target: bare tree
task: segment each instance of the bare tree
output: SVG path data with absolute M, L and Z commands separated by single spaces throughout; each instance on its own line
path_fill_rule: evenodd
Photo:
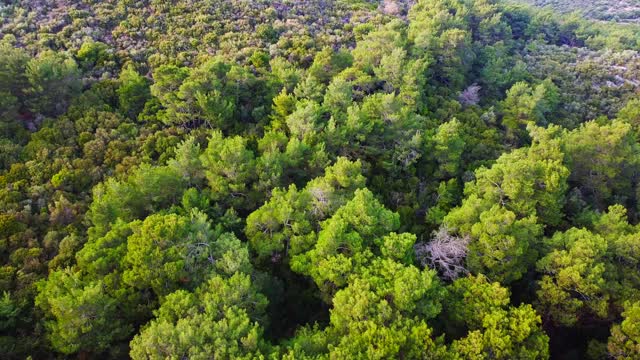
M 432 241 L 419 243 L 414 246 L 414 250 L 419 261 L 423 266 L 432 268 L 438 271 L 443 279 L 452 281 L 460 276 L 469 273 L 464 266 L 464 260 L 467 254 L 470 239 L 468 235 L 462 237 L 451 235 L 447 227 L 443 225 L 439 230 L 434 231 Z
M 385 14 L 390 15 L 397 15 L 399 14 L 401 10 L 400 5 L 397 0 L 384 0 L 381 5 L 382 10 Z
M 462 105 L 467 106 L 477 105 L 480 100 L 479 92 L 482 88 L 480 86 L 474 83 L 465 89 L 459 96 L 459 101 Z
M 325 213 L 328 209 L 330 205 L 330 201 L 329 196 L 325 190 L 320 187 L 312 187 L 309 191 L 313 198 L 314 199 L 313 204 L 313 208 L 312 213 L 316 216 L 320 217 L 320 218 L 324 217 Z

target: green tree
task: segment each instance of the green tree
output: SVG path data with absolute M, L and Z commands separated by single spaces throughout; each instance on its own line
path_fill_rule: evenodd
M 406 37 L 403 36 L 404 26 L 401 22 L 396 20 L 390 22 L 379 29 L 368 33 L 362 40 L 358 41 L 356 47 L 352 52 L 354 65 L 366 73 L 373 74 L 376 68 L 380 69 L 381 63 L 385 55 L 392 54 L 395 49 L 402 49 L 406 42 Z M 386 62 L 390 61 L 387 58 Z M 398 55 L 396 52 L 396 59 Z
M 250 204 L 251 196 L 249 192 L 251 188 L 250 184 L 256 176 L 255 169 L 255 161 L 254 154 L 251 150 L 247 148 L 247 140 L 239 136 L 224 138 L 220 131 L 213 131 L 209 139 L 209 145 L 202 155 L 201 160 L 205 170 L 205 175 L 211 189 L 212 198 L 217 201 L 226 201 L 236 206 L 244 206 Z
M 355 193 L 353 199 L 337 210 L 333 216 L 321 224 L 322 229 L 319 233 L 315 246 L 308 252 L 294 257 L 291 265 L 293 270 L 311 276 L 324 293 L 329 295 L 335 290 L 345 286 L 351 274 L 362 271 L 361 267 L 366 266 L 373 254 L 380 254 L 380 248 L 384 246 L 385 241 L 384 236 L 399 227 L 399 215 L 384 208 L 368 189 L 357 189 Z
M 563 216 L 562 207 L 567 187 L 566 180 L 569 174 L 563 163 L 563 155 L 560 151 L 560 140 L 552 137 L 555 129 L 545 130 L 531 128 L 534 139 L 532 146 L 527 149 L 519 149 L 501 156 L 491 168 L 480 167 L 475 173 L 475 181 L 468 183 L 465 189 L 466 197 L 460 207 L 454 209 L 444 218 L 444 222 L 451 231 L 463 235 L 470 235 L 472 239 L 467 262 L 473 271 L 484 273 L 501 281 L 509 282 L 519 279 L 536 260 L 535 244 L 542 233 L 542 224 L 555 225 L 559 224 Z
M 637 139 L 640 134 L 640 99 L 632 99 L 624 106 L 617 115 L 617 119 L 625 122 L 631 125 L 636 136 Z
M 112 226 L 111 230 L 101 237 L 97 238 L 90 238 L 80 250 L 76 254 L 76 260 L 78 268 L 82 270 L 85 275 L 85 279 L 94 280 L 104 279 L 111 287 L 116 286 L 120 286 L 118 277 L 124 268 L 123 260 L 127 252 L 127 239 L 132 234 L 134 229 L 139 227 L 141 221 L 136 221 L 128 223 L 119 220 Z M 116 275 L 116 279 L 107 279 L 112 274 Z
M 157 68 L 153 73 L 154 82 L 150 89 L 151 94 L 159 100 L 162 105 L 167 109 L 167 117 L 172 116 L 176 116 L 174 106 L 182 100 L 177 93 L 181 85 L 189 75 L 189 69 L 172 65 L 164 65 Z M 163 121 L 168 122 L 175 121 L 171 119 L 163 119 Z
M 407 53 L 405 49 L 399 47 L 392 50 L 391 53 L 383 55 L 378 66 L 373 69 L 377 78 L 385 82 L 385 90 L 390 91 L 398 90 L 402 87 L 404 71 L 404 67 L 406 62 Z
M 103 43 L 98 41 L 98 42 L 92 40 L 83 42 L 80 48 L 76 53 L 76 57 L 84 69 L 90 70 L 96 67 L 100 66 L 104 66 L 106 62 L 111 60 L 112 56 L 107 45 Z
M 438 176 L 442 178 L 448 178 L 457 176 L 462 168 L 462 157 L 465 150 L 466 141 L 463 133 L 462 125 L 456 118 L 439 126 L 433 139 L 434 145 L 434 156 L 439 165 Z
M 639 298 L 640 294 L 640 276 L 633 270 L 640 262 L 640 253 L 637 245 L 638 228 L 629 224 L 627 217 L 627 209 L 621 205 L 610 206 L 607 212 L 600 215 L 594 220 L 592 225 L 593 231 L 604 238 L 607 243 L 607 251 L 605 259 L 606 269 L 604 275 L 607 283 L 606 287 L 611 296 L 615 310 L 623 307 L 625 302 Z
M 312 101 L 302 101 L 297 103 L 296 108 L 286 119 L 286 124 L 291 136 L 303 140 L 313 137 L 321 128 L 320 120 L 321 114 L 321 106 Z
M 526 217 L 534 215 L 544 224 L 557 225 L 561 220 L 563 215 L 562 210 L 568 185 L 567 180 L 569 172 L 563 163 L 564 156 L 560 148 L 560 140 L 552 136 L 557 127 L 550 130 L 542 130 L 538 128 L 531 128 L 534 139 L 531 147 L 517 150 L 501 156 L 491 168 L 480 167 L 475 173 L 476 180 L 467 184 L 465 190 L 467 197 L 459 211 L 455 209 L 449 217 L 452 224 L 462 222 L 466 224 L 461 230 L 468 232 L 470 227 L 473 223 L 458 217 L 466 217 L 471 215 L 471 208 L 476 215 L 496 204 L 501 204 L 508 210 L 512 211 L 519 217 Z
M 362 165 L 360 161 L 352 162 L 342 157 L 337 159 L 335 164 L 326 168 L 324 176 L 311 180 L 303 189 L 299 190 L 293 185 L 286 189 L 274 189 L 268 202 L 247 217 L 245 232 L 251 247 L 262 260 L 275 255 L 274 260 L 283 255 L 286 260 L 290 256 L 307 252 L 312 248 L 316 240 L 316 231 L 321 221 L 326 219 L 332 215 L 352 197 L 356 189 L 364 187 L 365 179 L 362 175 Z
M 176 148 L 174 158 L 168 161 L 168 165 L 185 179 L 188 179 L 189 182 L 196 185 L 200 185 L 205 176 L 204 173 L 204 167 L 200 158 L 202 153 L 199 144 L 194 137 L 189 137 L 178 145 Z
M 469 15 L 469 9 L 463 1 L 434 0 L 425 0 L 419 2 L 410 9 L 409 16 L 410 22 L 408 30 L 408 39 L 413 42 L 415 55 L 429 60 L 429 75 L 434 79 L 434 85 L 429 84 L 427 89 L 431 96 L 442 97 L 460 91 L 469 73 L 475 54 L 471 45 L 472 35 L 466 19 Z
M 570 183 L 579 189 L 583 195 L 587 197 L 596 208 L 604 210 L 608 206 L 617 203 L 626 203 L 634 198 L 632 187 L 632 183 L 638 168 L 638 158 L 639 148 L 630 124 L 619 121 L 614 121 L 606 125 L 600 125 L 595 122 L 589 122 L 584 124 L 579 128 L 567 134 L 563 141 L 564 149 L 567 159 L 567 166 L 571 170 Z
M 308 74 L 316 78 L 320 82 L 326 85 L 331 81 L 331 79 L 341 71 L 351 66 L 353 59 L 351 53 L 345 50 L 334 51 L 330 47 L 326 47 L 316 53 L 313 63 L 308 70 Z
M 247 121 L 252 119 L 251 108 L 255 109 L 264 106 L 265 100 L 271 102 L 271 98 L 265 92 L 263 84 L 251 73 L 244 68 L 236 65 L 231 65 L 219 58 L 213 58 L 192 69 L 178 67 L 171 65 L 164 65 L 158 68 L 154 74 L 155 83 L 151 87 L 151 93 L 158 98 L 166 110 L 163 120 L 170 124 L 196 124 L 203 122 L 215 128 L 226 130 L 233 128 L 238 121 Z
M 0 110 L 0 115 L 3 119 L 3 124 L 11 117 L 16 115 L 21 109 L 22 105 L 26 99 L 26 93 L 28 85 L 28 80 L 26 76 L 26 69 L 29 58 L 23 49 L 15 47 L 6 41 L 0 41 Z M 3 133 L 3 137 L 9 135 L 9 133 Z
M 557 323 L 570 326 L 589 315 L 594 315 L 600 318 L 607 318 L 609 311 L 609 295 L 606 290 L 606 281 L 604 277 L 605 265 L 603 258 L 607 250 L 607 241 L 600 236 L 584 229 L 573 228 L 563 233 L 558 231 L 552 238 L 544 239 L 545 243 L 551 250 L 547 255 L 538 261 L 537 267 L 544 275 L 539 282 L 538 299 L 542 312 L 550 317 Z
M 430 270 L 421 271 L 414 267 L 400 264 L 388 259 L 375 259 L 361 275 L 354 276 L 347 287 L 337 292 L 333 298 L 329 326 L 323 330 L 307 329 L 300 332 L 289 344 L 285 358 L 331 358 L 382 359 L 399 357 L 436 359 L 444 357 L 446 349 L 439 339 L 433 339 L 433 331 L 425 321 L 433 318 L 443 309 L 441 304 L 445 293 L 434 272 Z
M 308 193 L 299 191 L 293 184 L 288 190 L 275 188 L 272 192 L 270 200 L 247 217 L 247 224 L 245 232 L 250 242 L 252 249 L 256 252 L 259 259 L 264 259 L 281 253 L 288 258 L 289 252 L 298 253 L 302 250 L 307 250 L 308 244 L 313 241 L 314 235 L 311 220 L 306 217 L 305 210 L 309 208 L 311 198 Z
M 471 359 L 483 359 L 487 358 L 504 359 L 518 358 L 523 359 L 545 359 L 549 358 L 548 338 L 541 329 L 541 319 L 530 305 L 522 305 L 515 307 L 509 305 L 509 291 L 496 282 L 490 283 L 485 276 L 480 275 L 457 279 L 449 288 L 448 298 L 444 302 L 446 311 L 445 315 L 448 327 L 454 327 L 446 333 L 454 336 L 460 333 L 461 329 L 467 331 L 466 335 L 453 341 L 450 351 L 452 358 Z
M 507 91 L 507 96 L 502 105 L 503 111 L 503 117 L 502 122 L 507 131 L 507 136 L 514 140 L 524 137 L 523 130 L 527 124 L 531 123 L 542 126 L 547 125 L 552 122 L 548 118 L 552 115 L 559 102 L 558 88 L 550 80 L 546 80 L 533 88 L 525 82 L 516 83 L 511 89 Z
M 143 110 L 146 103 L 150 98 L 151 94 L 149 86 L 149 80 L 139 74 L 132 66 L 128 66 L 120 73 L 119 80 L 120 85 L 117 90 L 120 110 L 130 118 L 135 119 L 139 113 Z
M 469 247 L 469 253 L 467 259 L 467 264 L 470 270 L 476 273 L 482 273 L 487 275 L 492 279 L 505 283 L 520 279 L 535 262 L 537 256 L 535 248 L 539 238 L 542 234 L 542 226 L 537 223 L 537 219 L 533 216 L 517 220 L 514 213 L 495 204 L 492 208 L 480 214 L 479 221 L 472 226 L 470 235 L 474 238 Z
M 137 219 L 141 219 L 159 209 L 167 208 L 180 200 L 185 187 L 185 182 L 181 175 L 172 168 L 165 166 L 152 167 L 145 164 L 138 168 L 124 181 L 118 181 L 112 178 L 96 186 L 93 190 L 93 201 L 90 206 L 87 216 L 91 223 L 92 227 L 89 231 L 89 235 L 99 237 L 105 234 L 113 223 L 118 219 L 128 222 Z M 172 188 L 174 191 L 165 191 Z
M 640 355 L 640 331 L 639 327 L 640 321 L 640 303 L 628 303 L 625 310 L 622 314 L 623 318 L 622 324 L 617 324 L 612 327 L 608 343 L 608 348 L 609 356 L 617 360 L 628 360 L 636 358 Z
M 6 331 L 10 331 L 15 329 L 16 321 L 20 313 L 20 309 L 16 306 L 11 298 L 10 293 L 5 291 L 0 301 L 0 331 L 4 332 Z
M 330 112 L 336 122 L 344 122 L 346 119 L 347 110 L 351 105 L 353 101 L 353 91 L 352 86 L 349 82 L 342 78 L 336 76 L 328 86 L 324 96 L 323 107 Z
M 263 317 L 267 304 L 267 298 L 259 293 L 247 275 L 237 274 L 228 279 L 215 276 L 201 286 L 193 293 L 180 290 L 168 295 L 166 300 L 156 312 L 157 318 L 151 321 L 131 342 L 130 356 L 134 359 L 164 359 L 168 357 L 187 357 L 195 359 L 203 359 L 211 357 L 245 359 L 262 358 L 269 350 L 269 345 L 262 338 L 262 327 L 259 320 Z
M 485 359 L 490 357 L 496 359 L 549 359 L 548 337 L 540 328 L 541 321 L 540 317 L 530 305 L 521 305 L 520 307 L 503 310 L 496 310 L 484 317 L 481 329 L 471 331 L 466 337 L 454 341 L 451 347 L 451 351 L 455 357 L 466 359 Z
M 69 269 L 52 272 L 46 282 L 41 282 L 38 287 L 39 293 L 34 303 L 51 317 L 46 323 L 49 339 L 56 350 L 66 354 L 71 354 L 83 351 L 98 354 L 109 349 L 113 341 L 126 339 L 131 333 L 133 328 L 121 319 L 120 302 L 106 293 L 104 289 L 104 284 L 100 281 L 86 283 L 79 277 L 79 273 L 74 273 Z
M 62 53 L 58 53 L 51 51 L 45 51 L 29 61 L 26 66 L 26 75 L 29 85 L 27 92 L 29 97 L 26 102 L 30 111 L 52 116 L 58 115 L 64 112 L 72 98 L 78 95 L 81 89 L 80 74 L 77 65 L 74 60 L 66 56 Z
M 211 273 L 214 268 L 212 250 L 214 239 L 214 234 L 204 214 L 194 213 L 191 219 L 173 214 L 167 215 L 155 214 L 148 217 L 138 227 L 134 228 L 133 234 L 127 240 L 127 251 L 124 259 L 126 268 L 123 274 L 123 279 L 128 285 L 141 290 L 152 289 L 158 297 L 163 297 L 182 287 L 194 288 L 198 285 Z
M 287 92 L 286 88 L 283 88 L 279 94 L 273 98 L 272 111 L 272 120 L 271 127 L 276 130 L 280 130 L 283 128 L 285 119 L 296 109 L 296 101 L 295 97 L 291 94 Z
M 448 296 L 447 300 L 444 304 L 446 310 L 445 315 L 450 322 L 449 326 L 460 326 L 475 329 L 481 328 L 484 317 L 490 314 L 496 309 L 503 308 L 509 305 L 509 291 L 497 282 L 490 282 L 485 275 L 480 275 L 475 276 L 471 275 L 466 277 L 460 278 L 453 282 L 448 288 Z

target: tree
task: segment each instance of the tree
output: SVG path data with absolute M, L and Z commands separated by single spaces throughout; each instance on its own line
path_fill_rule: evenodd
M 448 326 L 454 328 L 447 332 L 453 334 L 459 333 L 461 329 L 469 331 L 464 337 L 454 340 L 451 346 L 450 353 L 454 358 L 473 359 L 481 359 L 490 356 L 497 359 L 547 359 L 549 355 L 548 338 L 541 329 L 541 319 L 530 305 L 521 305 L 517 307 L 509 306 L 509 291 L 496 283 L 490 283 L 485 276 L 480 275 L 476 277 L 470 276 L 456 280 L 450 288 L 449 297 L 444 301 Z
M 637 139 L 640 134 L 640 99 L 632 99 L 624 106 L 617 115 L 617 119 L 625 122 L 631 125 L 636 136 Z
M 262 357 L 269 351 L 269 346 L 262 338 L 261 322 L 255 320 L 263 318 L 267 303 L 266 297 L 258 292 L 248 276 L 243 274 L 237 274 L 228 279 L 217 276 L 213 277 L 192 293 L 180 290 L 168 295 L 166 300 L 156 313 L 157 318 L 151 321 L 131 342 L 130 356 L 134 359 L 161 359 L 174 356 L 204 359 L 209 357 L 246 359 Z
M 169 122 L 181 119 L 175 113 L 174 106 L 181 100 L 177 93 L 181 85 L 189 75 L 189 70 L 183 67 L 179 67 L 172 65 L 162 65 L 156 69 L 153 74 L 154 83 L 151 85 L 150 90 L 151 94 L 159 100 L 162 105 L 166 108 L 168 112 L 167 117 L 173 116 L 178 118 L 174 120 L 170 118 L 164 119 L 162 121 Z
M 554 321 L 560 324 L 571 326 L 586 316 L 593 315 L 602 318 L 607 318 L 609 311 L 609 295 L 606 291 L 606 281 L 604 277 L 605 266 L 603 258 L 607 250 L 607 243 L 604 238 L 585 229 L 573 228 L 563 233 L 558 231 L 553 237 L 544 240 L 545 244 L 552 250 L 536 264 L 539 271 L 545 274 L 539 282 L 538 299 L 542 313 L 550 317 Z
M 299 192 L 293 184 L 288 190 L 282 189 L 274 189 L 268 202 L 247 217 L 247 225 L 245 232 L 252 248 L 261 260 L 270 257 L 276 261 L 280 256 L 271 257 L 281 253 L 287 258 L 290 252 L 297 254 L 302 250 L 306 250 L 307 245 L 313 238 L 313 230 L 310 219 L 305 216 L 305 212 L 311 199 L 306 192 Z
M 463 189 L 459 184 L 458 179 L 454 178 L 447 181 L 441 181 L 439 184 L 436 192 L 437 196 L 435 203 L 428 210 L 426 216 L 427 224 L 434 227 L 442 225 L 445 216 L 461 201 Z
M 476 276 L 471 275 L 459 278 L 452 283 L 448 288 L 448 297 L 445 303 L 446 314 L 447 320 L 451 322 L 447 325 L 453 330 L 457 327 L 474 329 L 478 329 L 482 328 L 484 318 L 495 310 L 507 307 L 510 302 L 509 295 L 509 290 L 503 287 L 497 282 L 490 282 L 485 275 L 480 274 Z
M 251 190 L 250 183 L 255 177 L 255 163 L 254 154 L 251 150 L 247 148 L 247 140 L 239 136 L 224 138 L 220 131 L 213 131 L 209 139 L 209 143 L 207 148 L 201 156 L 201 160 L 205 170 L 205 175 L 211 189 L 212 198 L 217 201 L 225 201 L 237 206 L 245 206 L 249 204 L 251 199 L 249 192 Z
M 507 97 L 502 104 L 504 113 L 502 122 L 507 130 L 507 135 L 514 140 L 523 136 L 522 129 L 529 123 L 544 126 L 551 122 L 548 118 L 553 113 L 559 102 L 558 88 L 550 80 L 546 80 L 534 88 L 530 87 L 526 82 L 517 82 L 511 89 L 507 91 Z
M 617 324 L 612 327 L 608 343 L 608 352 L 610 357 L 619 360 L 624 360 L 637 358 L 640 354 L 640 329 L 637 328 L 640 323 L 640 303 L 627 303 L 625 310 L 622 314 L 623 320 L 621 324 Z
M 569 179 L 572 185 L 580 189 L 596 208 L 603 209 L 615 203 L 625 203 L 633 198 L 631 187 L 638 168 L 638 158 L 639 148 L 632 130 L 631 125 L 620 121 L 615 121 L 606 125 L 600 125 L 595 122 L 587 122 L 577 129 L 567 134 L 563 142 L 564 151 L 567 158 L 567 165 L 571 170 L 571 175 Z
M 62 114 L 73 97 L 79 94 L 81 89 L 80 74 L 77 65 L 73 59 L 67 57 L 61 53 L 57 53 L 52 51 L 45 51 L 29 61 L 26 66 L 26 76 L 29 83 L 27 105 L 30 111 L 34 113 L 40 113 L 46 115 L 53 116 Z
M 397 49 L 402 49 L 406 40 L 402 33 L 404 25 L 399 21 L 391 21 L 383 27 L 375 31 L 370 32 L 361 40 L 357 42 L 356 48 L 352 51 L 354 66 L 369 74 L 373 74 L 376 68 L 381 69 L 381 62 L 386 54 L 392 54 L 387 56 L 393 56 L 397 59 L 400 53 L 393 54 L 393 51 Z M 388 59 L 385 61 L 388 63 Z
M 383 241 L 380 247 L 380 255 L 385 258 L 391 259 L 403 264 L 412 264 L 414 259 L 414 247 L 417 238 L 414 234 L 404 233 L 400 234 L 393 232 L 383 238 Z
M 234 115 L 238 106 L 238 100 L 239 94 L 237 86 L 230 81 L 231 75 L 239 69 L 232 67 L 219 59 L 214 59 L 205 63 L 192 71 L 190 75 L 181 86 L 178 92 L 178 96 L 190 102 L 194 102 L 200 107 L 196 109 L 196 115 L 200 112 L 215 126 L 222 129 L 230 127 Z
M 373 163 L 379 155 L 378 149 L 385 146 L 389 146 L 395 142 L 401 134 L 406 136 L 410 131 L 402 132 L 402 126 L 406 126 L 411 123 L 403 123 L 402 105 L 398 97 L 394 94 L 377 93 L 364 98 L 361 104 L 353 103 L 347 110 L 346 118 L 342 117 L 334 118 L 333 123 L 329 123 L 327 127 L 327 143 L 332 150 L 338 153 L 365 159 L 370 159 Z M 343 123 L 338 123 L 340 119 L 345 119 Z
M 143 165 L 138 168 L 124 181 L 117 181 L 111 178 L 103 183 L 96 185 L 92 192 L 94 200 L 91 204 L 87 215 L 92 227 L 89 231 L 90 236 L 100 237 L 106 233 L 117 219 L 127 222 L 137 219 L 141 219 L 159 209 L 167 208 L 181 199 L 185 186 L 185 182 L 181 175 L 172 168 L 167 166 L 154 166 Z M 173 189 L 173 191 L 166 191 L 166 189 Z
M 531 128 L 532 134 L 534 138 L 532 146 L 527 149 L 519 149 L 507 154 L 502 155 L 490 169 L 480 167 L 475 173 L 476 180 L 467 184 L 465 191 L 467 198 L 459 210 L 454 210 L 448 217 L 452 224 L 461 221 L 466 222 L 463 231 L 469 231 L 472 223 L 461 219 L 455 219 L 474 208 L 475 214 L 487 210 L 495 204 L 500 204 L 520 217 L 526 217 L 534 215 L 544 224 L 557 225 L 562 218 L 562 207 L 567 189 L 567 180 L 569 172 L 563 163 L 564 156 L 560 149 L 560 139 L 552 137 L 557 128 L 543 131 L 537 128 Z
M 409 12 L 410 21 L 407 38 L 415 44 L 413 50 L 416 56 L 430 59 L 429 74 L 435 82 L 426 89 L 432 97 L 442 99 L 448 95 L 456 94 L 463 87 L 474 59 L 476 55 L 472 47 L 472 34 L 466 20 L 470 12 L 468 7 L 463 1 L 428 1 L 419 1 Z
M 213 271 L 215 263 L 213 252 L 214 235 L 206 218 L 203 214 L 193 213 L 191 219 L 173 214 L 165 215 L 155 214 L 146 218 L 127 240 L 127 251 L 124 260 L 126 268 L 123 274 L 123 280 L 129 285 L 137 289 L 143 290 L 152 289 L 157 296 L 161 298 L 182 287 L 194 288 L 202 282 Z
M 258 142 L 258 153 L 261 153 L 256 162 L 256 171 L 258 175 L 258 181 L 256 185 L 256 191 L 261 191 L 268 192 L 275 188 L 294 181 L 293 175 L 294 168 L 303 166 L 303 162 L 309 151 L 309 147 L 296 138 L 289 139 L 282 131 L 272 130 L 266 133 Z
M 257 254 L 259 259 L 263 260 L 267 258 L 277 261 L 283 256 L 286 261 L 291 256 L 307 252 L 312 248 L 316 240 L 316 231 L 321 221 L 326 219 L 332 215 L 353 196 L 355 190 L 364 187 L 365 179 L 362 175 L 362 165 L 360 161 L 352 162 L 345 158 L 339 157 L 335 164 L 326 168 L 324 176 L 311 180 L 303 189 L 299 190 L 293 185 L 286 189 L 274 189 L 268 202 L 247 217 L 245 232 L 251 247 Z
M 480 90 L 483 88 L 477 84 L 473 84 L 469 86 L 459 94 L 458 101 L 464 106 L 471 106 L 478 105 L 480 101 Z
M 633 270 L 640 262 L 640 253 L 638 247 L 638 228 L 629 224 L 627 217 L 627 210 L 621 205 L 610 206 L 606 213 L 602 213 L 594 219 L 591 226 L 594 232 L 604 238 L 607 243 L 607 250 L 605 260 L 606 269 L 604 274 L 607 292 L 611 294 L 611 299 L 616 310 L 624 307 L 624 303 L 636 299 L 640 294 L 640 276 Z
M 295 87 L 293 92 L 295 96 L 299 99 L 303 99 L 318 103 L 322 100 L 324 91 L 326 90 L 326 85 L 322 83 L 315 77 L 311 75 L 308 75 L 301 81 Z
M 11 298 L 10 293 L 5 291 L 0 301 L 0 331 L 5 332 L 15 330 L 16 321 L 19 315 L 20 310 L 13 302 Z
M 347 109 L 352 105 L 353 99 L 353 92 L 352 85 L 344 79 L 336 76 L 328 86 L 324 96 L 323 107 L 334 117 L 334 121 L 340 123 L 346 120 Z
M 380 254 L 380 248 L 384 243 L 384 235 L 399 228 L 399 216 L 383 207 L 368 189 L 357 189 L 355 193 L 353 199 L 337 210 L 333 216 L 321 224 L 322 229 L 318 234 L 317 242 L 313 248 L 306 253 L 295 256 L 292 260 L 291 266 L 294 271 L 311 276 L 324 293 L 329 295 L 335 290 L 345 286 L 350 275 L 362 271 L 360 267 L 365 266 L 368 262 L 368 258 L 374 254 Z
M 90 70 L 96 67 L 102 66 L 114 56 L 109 53 L 108 45 L 98 41 L 98 42 L 92 40 L 83 42 L 80 48 L 76 54 L 76 58 L 77 58 L 84 69 Z
M 470 270 L 483 273 L 497 280 L 509 282 L 519 279 L 536 260 L 535 246 L 542 231 L 542 224 L 557 225 L 561 220 L 563 215 L 562 210 L 567 184 L 568 171 L 562 162 L 564 156 L 560 151 L 560 140 L 553 137 L 555 129 L 543 130 L 531 128 L 534 139 L 532 146 L 527 149 L 519 149 L 501 156 L 491 168 L 480 167 L 475 173 L 475 181 L 468 183 L 465 189 L 466 196 L 461 206 L 451 211 L 444 219 L 444 223 L 453 234 L 471 237 L 467 262 Z
M 343 50 L 335 51 L 329 47 L 326 47 L 316 53 L 314 60 L 308 71 L 309 76 L 312 76 L 325 85 L 329 83 L 333 77 L 346 68 L 351 67 L 353 60 L 353 58 L 350 52 Z
M 220 58 L 216 57 L 204 62 L 199 66 L 192 69 L 170 65 L 162 65 L 154 73 L 155 82 L 151 87 L 151 93 L 158 98 L 166 110 L 162 120 L 169 124 L 196 125 L 203 123 L 218 129 L 228 130 L 233 128 L 238 122 L 254 120 L 252 112 L 271 102 L 271 97 L 261 81 L 243 67 L 229 64 Z
M 325 330 L 307 329 L 299 332 L 288 347 L 286 359 L 326 357 L 332 358 L 377 359 L 394 358 L 402 355 L 411 358 L 426 357 L 435 359 L 444 357 L 446 349 L 441 342 L 432 338 L 434 332 L 425 321 L 434 318 L 441 310 L 444 291 L 433 271 L 429 270 L 421 271 L 412 266 L 406 266 L 389 259 L 375 259 L 362 274 L 355 276 L 347 287 L 337 292 L 333 298 L 329 325 Z
M 444 179 L 457 176 L 462 168 L 462 156 L 465 150 L 466 142 L 461 123 L 457 119 L 454 119 L 439 126 L 432 140 L 434 144 L 434 156 L 439 166 L 437 176 Z
M 202 153 L 200 149 L 200 145 L 194 137 L 189 137 L 178 145 L 175 151 L 175 155 L 173 159 L 169 160 L 168 165 L 184 178 L 188 180 L 190 183 L 198 185 L 204 180 L 204 168 L 200 158 Z
M 94 280 L 104 279 L 111 274 L 117 274 L 122 272 L 124 268 L 123 260 L 127 252 L 127 239 L 140 225 L 140 221 L 136 221 L 129 223 L 119 220 L 112 227 L 104 236 L 97 238 L 91 237 L 83 247 L 76 254 L 76 260 L 78 268 L 82 270 L 85 276 L 85 279 Z M 115 284 L 107 284 L 112 287 Z M 105 280 L 109 283 L 111 280 Z
M 464 338 L 454 341 L 451 347 L 451 352 L 462 358 L 473 359 L 484 358 L 489 354 L 496 359 L 511 359 L 515 358 L 528 359 L 545 359 L 549 358 L 548 338 L 540 328 L 541 320 L 530 305 L 521 305 L 520 307 L 507 310 L 496 310 L 484 318 L 481 330 L 473 330 Z
M 319 122 L 321 114 L 321 109 L 319 105 L 312 101 L 302 101 L 297 103 L 296 108 L 286 119 L 286 124 L 291 136 L 303 140 L 313 137 L 320 128 L 321 124 Z
M 108 349 L 114 341 L 126 339 L 131 333 L 133 328 L 122 320 L 120 310 L 120 301 L 108 295 L 104 289 L 104 284 L 100 281 L 86 283 L 79 277 L 79 273 L 74 273 L 69 269 L 52 272 L 46 282 L 41 282 L 38 287 L 39 294 L 36 298 L 36 305 L 52 317 L 46 323 L 49 339 L 56 350 L 66 354 L 72 354 L 81 351 L 85 351 L 97 354 Z
M 151 97 L 151 93 L 149 87 L 149 80 L 137 73 L 133 66 L 129 66 L 120 73 L 119 80 L 120 85 L 117 90 L 119 105 L 122 112 L 132 119 L 135 119 L 139 113 L 143 110 L 146 103 Z
M 4 41 L 0 41 L 0 110 L 0 116 L 2 116 L 3 120 L 7 120 L 11 117 L 16 115 L 23 105 L 26 98 L 25 92 L 28 86 L 28 80 L 26 76 L 26 68 L 29 58 L 23 49 L 15 47 L 9 43 Z
M 490 278 L 505 283 L 520 279 L 535 262 L 536 256 L 535 248 L 539 238 L 542 234 L 542 226 L 537 223 L 537 219 L 533 216 L 517 220 L 514 213 L 495 204 L 492 208 L 480 214 L 479 221 L 472 226 L 470 234 L 474 241 L 470 242 L 467 264 L 471 272 L 486 274 Z
M 407 52 L 402 48 L 399 47 L 394 49 L 389 53 L 382 56 L 379 66 L 375 67 L 374 70 L 377 78 L 385 82 L 385 90 L 390 91 L 400 90 L 403 81 L 404 67 L 406 62 Z
M 280 130 L 284 126 L 284 122 L 287 117 L 296 109 L 296 100 L 294 96 L 288 93 L 286 88 L 283 88 L 279 94 L 273 98 L 272 111 L 272 121 L 271 126 L 276 130 Z
M 481 80 L 477 83 L 482 87 L 484 98 L 497 98 L 502 96 L 515 84 L 524 81 L 527 77 L 529 73 L 527 70 L 527 64 L 520 59 L 508 56 L 512 50 L 509 43 L 499 42 L 492 45 L 487 45 L 480 48 L 477 61 L 484 65 L 481 70 Z
M 465 267 L 464 262 L 468 252 L 468 248 L 470 240 L 469 236 L 462 237 L 452 236 L 446 226 L 441 226 L 438 230 L 433 232 L 433 237 L 430 241 L 416 244 L 415 249 L 416 257 L 423 267 L 429 267 L 438 271 L 441 276 L 446 280 L 455 280 L 460 276 L 469 272 Z

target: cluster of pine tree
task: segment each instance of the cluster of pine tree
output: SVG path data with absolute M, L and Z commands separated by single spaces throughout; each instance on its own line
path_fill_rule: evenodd
M 0 6 L 0 347 L 0 358 L 271 359 L 454 359 L 640 358 L 640 53 L 640 26 L 590 21 L 500 0 L 347 0 L 148 0 L 15 0 Z

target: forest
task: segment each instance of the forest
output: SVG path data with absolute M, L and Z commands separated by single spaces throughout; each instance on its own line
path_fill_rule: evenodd
M 0 6 L 0 359 L 582 359 L 640 360 L 640 22 L 640 6 L 632 0 L 603 1 L 471 0 L 4 0 Z
M 640 23 L 640 0 L 524 0 L 531 4 L 544 7 L 547 6 L 553 9 L 564 13 L 577 12 L 589 18 L 599 20 L 605 20 L 619 22 L 625 22 Z

